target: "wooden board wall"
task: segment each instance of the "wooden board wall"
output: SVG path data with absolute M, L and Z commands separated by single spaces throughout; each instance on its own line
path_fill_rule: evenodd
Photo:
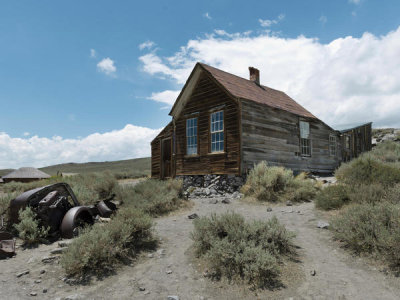
M 372 125 L 373 124 L 369 123 L 346 131 L 342 131 L 342 138 L 341 136 L 343 147 L 343 161 L 348 161 L 359 156 L 362 152 L 370 151 L 372 148 Z M 348 149 L 345 142 L 346 140 L 346 136 L 350 136 L 350 148 Z
M 161 161 L 161 141 L 166 138 L 172 137 L 173 129 L 173 124 L 171 121 L 157 136 L 151 143 L 151 177 L 154 178 L 161 178 L 161 170 L 162 166 Z
M 176 146 L 175 159 L 175 167 L 176 175 L 193 175 L 216 174 L 239 174 L 240 170 L 240 124 L 238 104 L 222 89 L 218 85 L 214 80 L 210 78 L 203 72 L 200 76 L 198 82 L 185 106 L 182 110 L 179 116 L 175 121 Z M 217 154 L 210 153 L 210 115 L 213 110 L 224 110 L 224 140 L 225 152 Z M 186 156 L 186 119 L 194 117 L 198 117 L 198 155 L 194 156 Z
M 337 167 L 341 159 L 340 142 L 339 134 L 331 129 L 321 121 L 314 119 L 302 119 L 298 116 L 282 110 L 276 109 L 250 101 L 242 100 L 242 118 L 241 122 L 242 130 L 242 170 L 245 171 L 251 168 L 260 161 L 265 160 L 271 165 L 276 165 L 283 166 L 298 171 L 331 172 Z M 300 138 L 299 119 L 310 122 L 311 153 L 311 157 L 305 157 L 300 155 Z M 336 156 L 331 156 L 329 152 L 329 134 L 337 136 L 337 145 Z

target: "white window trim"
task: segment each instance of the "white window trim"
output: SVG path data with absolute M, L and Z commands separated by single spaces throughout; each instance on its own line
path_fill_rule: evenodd
M 224 132 L 225 126 L 224 122 L 225 118 L 224 110 L 217 110 L 219 111 L 215 111 L 210 114 L 210 153 L 223 153 L 225 150 L 225 134 Z M 212 149 L 212 143 L 213 145 L 212 139 L 212 135 L 220 132 L 224 133 L 224 139 L 222 140 L 223 144 L 223 148 L 222 150 L 214 151 Z M 219 113 L 222 112 L 223 119 L 222 120 L 222 129 L 214 131 L 212 131 L 212 124 L 213 124 L 212 120 L 212 116 L 215 114 Z
M 186 155 L 198 155 L 198 118 L 196 117 L 194 118 L 190 118 L 186 119 Z M 195 120 L 196 118 L 196 135 L 188 136 L 188 121 L 193 120 Z M 190 153 L 188 152 L 189 148 L 188 142 L 188 138 L 190 138 L 191 137 L 196 137 L 195 142 L 196 140 L 196 152 L 194 153 Z M 194 128 L 194 125 L 193 127 L 190 128 Z M 190 148 L 192 148 L 191 146 Z

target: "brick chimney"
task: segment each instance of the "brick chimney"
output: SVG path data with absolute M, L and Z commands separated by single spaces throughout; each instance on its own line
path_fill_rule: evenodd
M 256 82 L 254 83 L 260 84 L 260 73 L 258 69 L 253 67 L 249 67 L 250 79 L 250 80 Z

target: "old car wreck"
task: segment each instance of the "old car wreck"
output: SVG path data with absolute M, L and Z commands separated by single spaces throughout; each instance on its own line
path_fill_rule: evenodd
M 0 258 L 13 256 L 15 253 L 15 240 L 12 233 L 13 225 L 19 223 L 19 211 L 29 206 L 35 214 L 40 226 L 49 228 L 48 237 L 51 241 L 60 238 L 72 238 L 78 235 L 81 228 L 92 225 L 98 217 L 109 218 L 117 208 L 112 201 L 113 196 L 107 199 L 97 201 L 95 205 L 81 205 L 71 188 L 67 183 L 56 183 L 24 192 L 11 201 L 5 215 L 1 216 L 0 239 Z

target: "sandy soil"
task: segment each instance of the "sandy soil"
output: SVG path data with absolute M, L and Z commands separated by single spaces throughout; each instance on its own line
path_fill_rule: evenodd
M 151 254 L 144 254 L 130 266 L 125 266 L 117 270 L 117 274 L 100 280 L 95 280 L 89 285 L 70 285 L 64 282 L 61 268 L 57 263 L 43 264 L 41 258 L 48 255 L 50 250 L 57 247 L 57 243 L 50 245 L 43 245 L 36 249 L 20 250 L 15 258 L 0 261 L 0 278 L 1 290 L 0 299 L 26 299 L 35 297 L 29 295 L 32 291 L 37 293 L 37 299 L 61 299 L 68 296 L 72 299 L 167 299 L 167 295 L 176 295 L 183 299 L 400 299 L 400 279 L 385 274 L 364 259 L 353 257 L 332 241 L 329 231 L 317 228 L 317 222 L 324 219 L 314 208 L 313 202 L 292 206 L 272 206 L 272 212 L 267 212 L 267 206 L 259 205 L 236 200 L 229 204 L 210 204 L 208 199 L 194 199 L 195 204 L 191 208 L 156 220 L 155 231 L 162 241 L 157 251 Z M 188 214 L 208 215 L 212 212 L 221 213 L 231 210 L 242 214 L 249 219 L 266 219 L 276 215 L 280 221 L 297 234 L 295 242 L 299 249 L 299 263 L 287 263 L 283 268 L 282 282 L 286 287 L 272 291 L 251 291 L 245 286 L 233 285 L 223 282 L 213 282 L 203 276 L 204 267 L 192 256 L 190 233 L 193 228 L 192 220 L 187 219 Z M 26 269 L 31 271 L 17 279 L 16 274 Z M 313 270 L 317 271 L 315 277 L 309 273 Z M 45 274 L 40 274 L 40 270 L 45 270 Z M 48 289 L 45 294 L 42 289 Z

